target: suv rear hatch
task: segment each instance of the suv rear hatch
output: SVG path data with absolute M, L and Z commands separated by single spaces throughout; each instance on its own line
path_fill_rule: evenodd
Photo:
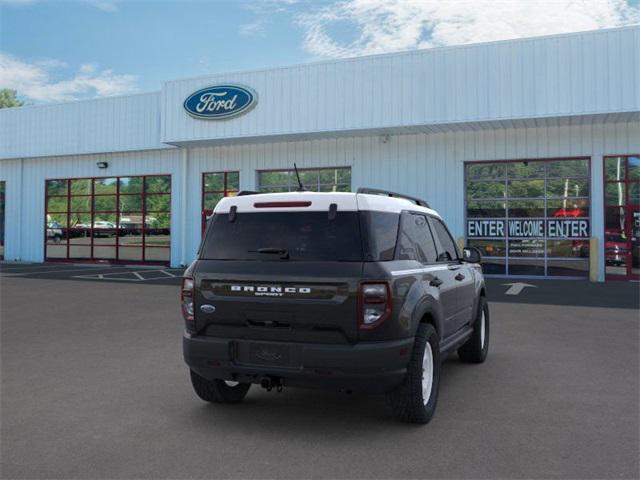
M 238 211 L 232 207 L 227 212 L 217 212 L 210 221 L 193 276 L 195 283 L 195 327 L 200 334 L 226 338 L 329 343 L 348 343 L 357 341 L 358 334 L 357 311 L 357 291 L 362 276 L 363 256 L 358 211 L 336 211 L 336 207 L 320 210 L 306 208 L 313 204 L 299 201 L 294 209 L 279 209 L 279 202 L 271 202 L 261 211 Z

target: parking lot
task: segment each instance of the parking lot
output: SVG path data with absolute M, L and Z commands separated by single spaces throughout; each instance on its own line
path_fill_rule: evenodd
M 164 268 L 81 266 L 71 264 L 19 265 L 0 265 L 2 410 L 1 415 L 2 478 L 484 478 L 639 478 L 639 350 L 638 283 L 489 280 L 492 331 L 489 359 L 482 365 L 461 364 L 454 355 L 445 361 L 437 414 L 427 427 L 395 423 L 381 396 L 287 389 L 280 394 L 253 387 L 243 405 L 206 405 L 193 394 L 181 356 L 182 323 L 178 303 L 179 270 Z

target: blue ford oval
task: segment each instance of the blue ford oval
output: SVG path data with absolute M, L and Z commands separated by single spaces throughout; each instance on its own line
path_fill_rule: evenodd
M 245 86 L 235 85 L 215 85 L 197 91 L 190 95 L 184 102 L 184 108 L 190 115 L 198 118 L 209 119 L 224 119 L 239 115 L 251 109 L 257 103 L 257 94 L 251 89 Z

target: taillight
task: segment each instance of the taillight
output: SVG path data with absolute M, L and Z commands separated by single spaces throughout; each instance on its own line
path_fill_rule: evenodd
M 375 328 L 383 322 L 390 316 L 392 308 L 392 299 L 389 284 L 384 282 L 361 283 L 359 293 L 359 328 L 364 330 Z
M 182 281 L 181 296 L 181 308 L 183 317 L 185 321 L 190 322 L 194 322 L 194 304 L 193 297 L 194 283 L 193 279 L 188 277 L 184 277 Z

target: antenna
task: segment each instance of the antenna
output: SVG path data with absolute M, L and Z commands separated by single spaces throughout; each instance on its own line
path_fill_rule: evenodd
M 297 190 L 298 191 L 300 192 L 305 191 L 304 185 L 302 184 L 297 167 L 296 163 L 294 163 L 294 168 L 297 179 L 299 186 Z

